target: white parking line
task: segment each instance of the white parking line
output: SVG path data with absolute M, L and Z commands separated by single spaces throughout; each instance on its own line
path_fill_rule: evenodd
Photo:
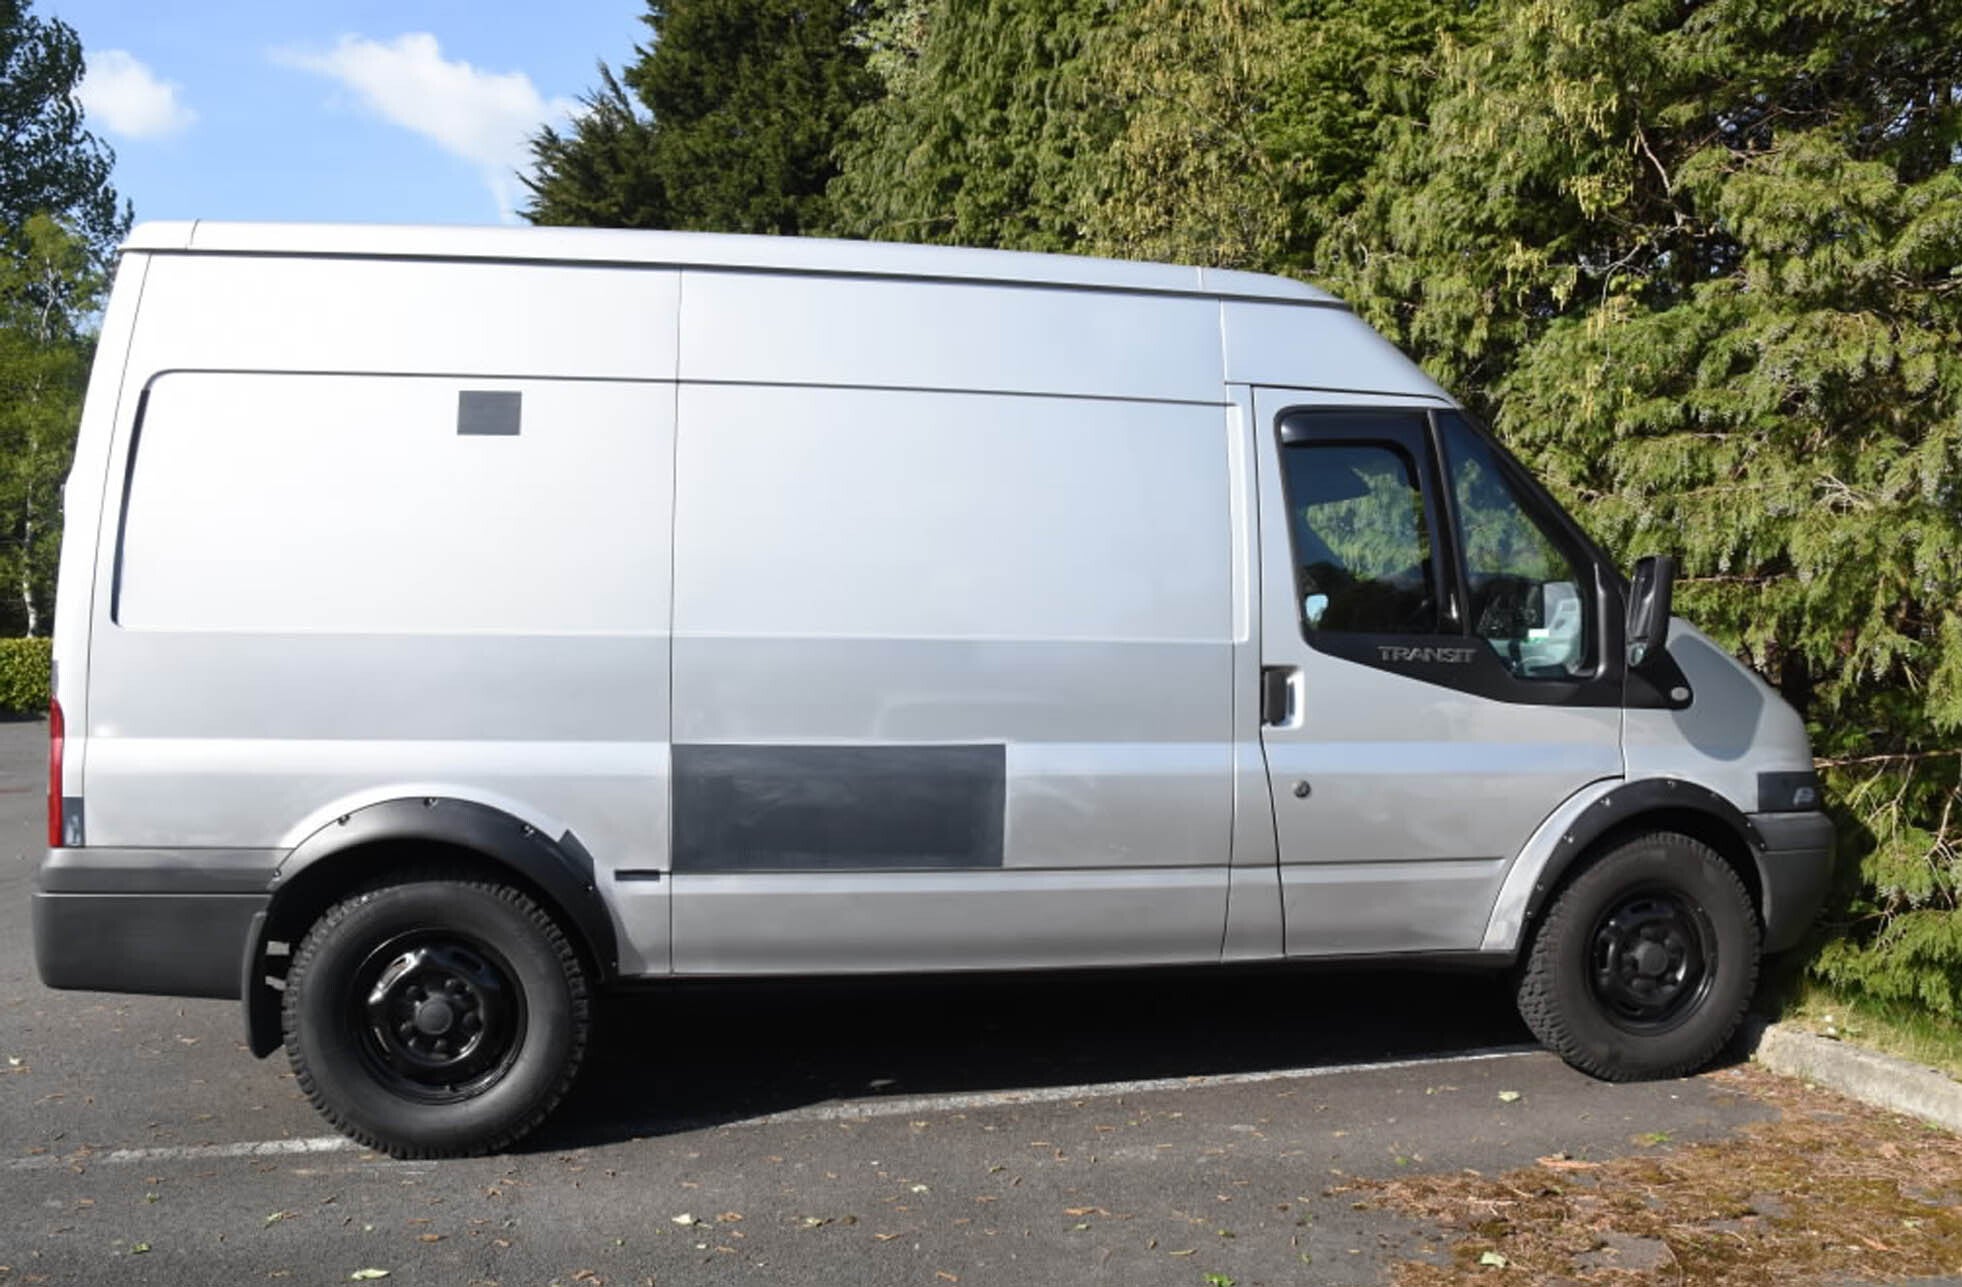
M 1481 1049 L 1447 1056 L 1311 1066 L 1299 1068 L 1044 1087 L 1021 1090 L 940 1094 L 816 1105 L 727 1123 L 729 1128 L 807 1122 L 856 1121 L 903 1115 L 1042 1104 L 1160 1092 L 1312 1079 L 1336 1075 L 1497 1060 L 1538 1053 L 1542 1047 L 1522 1045 Z
M 331 1153 L 359 1149 L 357 1142 L 342 1136 L 324 1136 L 307 1138 L 192 1146 L 164 1146 L 96 1151 L 80 1150 L 67 1154 L 43 1154 L 7 1160 L 0 1168 L 9 1171 L 56 1169 L 77 1166 L 119 1165 L 152 1162 L 168 1162 Z
M 818 1105 L 719 1123 L 724 1128 L 866 1120 L 942 1112 L 956 1112 L 1209 1088 L 1306 1080 L 1340 1075 L 1492 1061 L 1537 1053 L 1540 1046 L 1493 1047 L 1437 1057 L 1309 1066 L 1299 1068 L 1040 1087 L 1029 1089 L 890 1097 Z M 323 1154 L 355 1151 L 362 1147 L 342 1135 L 306 1138 L 191 1146 L 164 1146 L 36 1155 L 0 1161 L 0 1171 L 20 1171 L 135 1164 Z

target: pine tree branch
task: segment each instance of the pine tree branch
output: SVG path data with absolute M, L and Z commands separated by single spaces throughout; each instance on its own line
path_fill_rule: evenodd
M 1931 759 L 1962 756 L 1962 748 L 1915 752 L 1880 754 L 1876 755 L 1814 760 L 1815 768 L 1843 767 L 1879 763 L 1916 762 Z

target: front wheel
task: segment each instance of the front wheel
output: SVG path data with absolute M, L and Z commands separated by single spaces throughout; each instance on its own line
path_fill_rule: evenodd
M 1597 859 L 1561 891 L 1534 934 L 1516 987 L 1519 1010 L 1534 1035 L 1576 1069 L 1613 1082 L 1681 1076 L 1701 1068 L 1717 1055 L 1739 1025 L 1755 989 L 1760 954 L 1760 931 L 1750 897 L 1734 869 L 1707 845 L 1678 833 L 1654 832 L 1623 841 Z
M 445 1157 L 494 1151 L 512 1144 L 542 1121 L 569 1088 L 584 1054 L 588 1022 L 587 983 L 578 956 L 552 918 L 525 893 L 511 887 L 465 879 L 421 879 L 364 891 L 333 906 L 313 925 L 294 955 L 283 998 L 283 1038 L 299 1084 L 321 1115 L 353 1139 L 398 1157 Z

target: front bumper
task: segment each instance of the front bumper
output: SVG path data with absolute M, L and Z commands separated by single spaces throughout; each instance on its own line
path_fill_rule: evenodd
M 1763 898 L 1765 952 L 1776 953 L 1796 946 L 1813 922 L 1832 880 L 1834 864 L 1835 830 L 1831 819 L 1821 811 L 1752 814 L 1750 820 L 1766 844 L 1756 856 Z
M 277 851 L 213 849 L 81 849 L 50 849 L 39 870 L 31 905 L 37 969 L 43 982 L 51 988 L 236 999 L 241 995 L 242 962 L 251 921 L 269 904 L 268 886 L 280 856 Z

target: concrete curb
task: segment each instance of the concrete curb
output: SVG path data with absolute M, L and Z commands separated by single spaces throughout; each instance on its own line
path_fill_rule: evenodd
M 1844 1042 L 1820 1037 L 1785 1024 L 1769 1024 L 1752 1035 L 1752 1059 L 1772 1071 L 1824 1086 L 1869 1104 L 1912 1116 L 1962 1134 L 1962 1084 L 1936 1070 Z

